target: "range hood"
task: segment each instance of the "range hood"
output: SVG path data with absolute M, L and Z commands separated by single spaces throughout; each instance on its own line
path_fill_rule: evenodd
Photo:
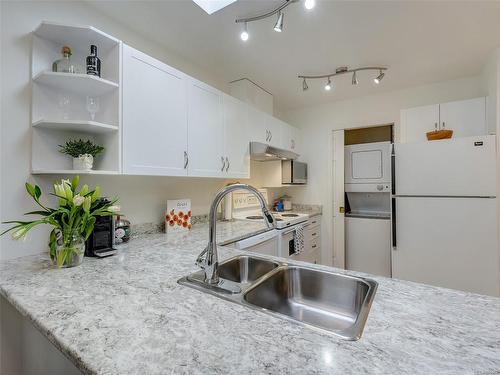
M 278 148 L 263 143 L 257 142 L 250 142 L 250 157 L 252 160 L 261 161 L 284 160 L 295 160 L 300 155 L 291 151 Z

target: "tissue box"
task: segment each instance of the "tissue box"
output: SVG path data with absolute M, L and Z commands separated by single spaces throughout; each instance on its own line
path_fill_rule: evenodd
M 191 199 L 180 199 L 178 200 L 167 200 L 167 210 L 165 216 L 165 232 L 173 232 L 190 230 L 192 226 L 191 223 L 191 218 L 192 214 L 191 209 Z

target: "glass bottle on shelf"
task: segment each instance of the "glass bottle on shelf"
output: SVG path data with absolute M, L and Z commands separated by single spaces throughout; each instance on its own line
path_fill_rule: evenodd
M 96 45 L 92 45 L 91 44 L 90 49 L 91 54 L 86 58 L 87 74 L 90 75 L 94 75 L 100 77 L 101 77 L 101 62 L 99 58 L 97 56 L 97 47 Z
M 52 70 L 53 72 L 74 73 L 75 73 L 75 68 L 70 59 L 71 53 L 71 49 L 67 46 L 63 46 L 61 52 L 63 54 L 63 58 L 58 60 L 53 63 Z

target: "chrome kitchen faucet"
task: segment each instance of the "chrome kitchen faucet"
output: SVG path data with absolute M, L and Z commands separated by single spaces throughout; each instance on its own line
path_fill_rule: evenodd
M 247 184 L 242 184 L 236 183 L 224 187 L 218 192 L 211 205 L 209 216 L 209 241 L 206 247 L 196 259 L 196 264 L 204 270 L 205 276 L 204 282 L 211 286 L 226 290 L 233 293 L 238 292 L 237 287 L 228 283 L 224 283 L 224 280 L 219 280 L 218 269 L 218 257 L 216 235 L 217 207 L 225 195 L 236 190 L 246 190 L 252 192 L 257 198 L 260 203 L 263 214 L 268 228 L 275 228 L 276 224 L 274 219 L 267 207 L 265 199 L 257 189 Z

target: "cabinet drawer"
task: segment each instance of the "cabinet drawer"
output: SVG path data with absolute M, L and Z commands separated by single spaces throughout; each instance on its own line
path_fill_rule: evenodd
M 317 215 L 309 218 L 307 223 L 308 229 L 310 229 L 314 227 L 322 225 L 321 224 L 321 216 Z
M 305 236 L 306 237 L 308 241 L 309 239 L 310 241 L 312 240 L 320 237 L 321 233 L 320 227 L 318 226 L 315 227 L 306 229 Z
M 321 243 L 320 238 L 314 238 L 316 239 L 311 240 L 309 244 L 310 244 L 309 250 L 317 250 L 321 247 Z

